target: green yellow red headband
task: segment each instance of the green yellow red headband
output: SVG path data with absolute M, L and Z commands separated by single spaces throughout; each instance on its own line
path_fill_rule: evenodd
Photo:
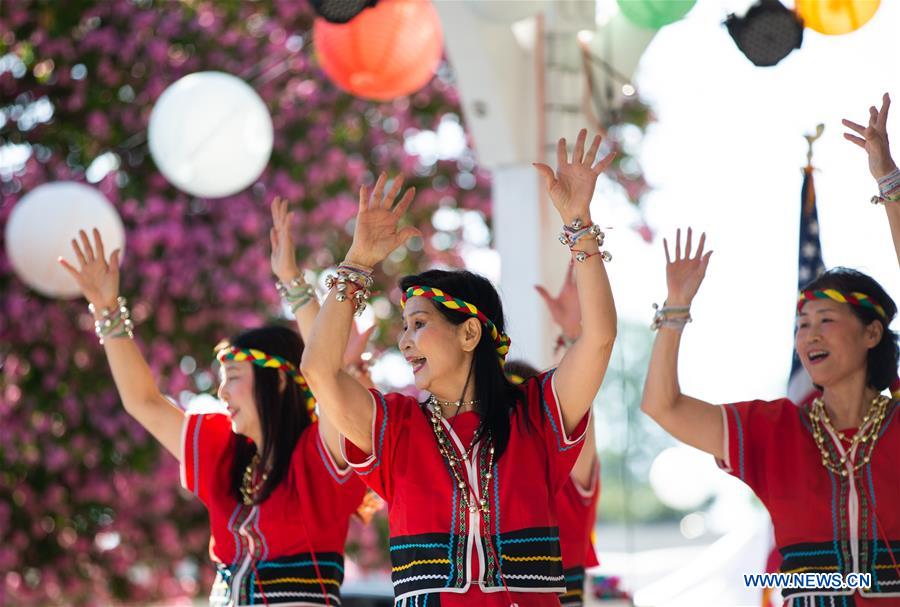
M 294 364 L 276 355 L 270 355 L 256 349 L 240 348 L 233 346 L 227 346 L 217 350 L 216 357 L 221 362 L 229 361 L 242 362 L 249 362 L 260 367 L 283 371 L 301 387 L 306 401 L 307 410 L 311 413 L 315 410 L 315 399 L 305 379 Z
M 473 305 L 446 293 L 436 288 L 416 285 L 408 288 L 401 297 L 401 307 L 404 307 L 408 298 L 416 296 L 429 298 L 447 308 L 478 319 L 489 333 L 494 344 L 501 363 L 505 362 L 506 356 L 509 350 L 511 339 L 504 333 L 500 333 L 494 323 L 485 315 Z
M 806 301 L 817 299 L 830 299 L 834 301 L 867 308 L 873 310 L 883 319 L 887 320 L 887 316 L 883 307 L 877 303 L 869 296 L 863 293 L 857 292 L 846 293 L 833 289 L 825 289 L 823 290 L 811 290 L 801 291 L 798 297 L 797 308 L 798 313 L 801 311 Z

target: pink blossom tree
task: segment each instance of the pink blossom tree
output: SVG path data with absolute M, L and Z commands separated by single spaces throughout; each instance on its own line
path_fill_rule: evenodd
M 440 206 L 477 211 L 489 221 L 489 183 L 468 149 L 457 158 L 427 162 L 404 151 L 407 137 L 460 114 L 452 77 L 446 66 L 422 92 L 388 103 L 367 102 L 338 91 L 319 70 L 310 38 L 312 13 L 300 0 L 211 0 L 191 2 L 76 0 L 58 3 L 22 0 L 5 3 L 0 18 L 0 148 L 0 223 L 5 224 L 17 199 L 43 182 L 92 179 L 118 209 L 128 232 L 121 290 L 131 301 L 139 341 L 164 391 L 175 398 L 212 389 L 211 348 L 223 337 L 279 316 L 268 260 L 268 203 L 276 194 L 289 198 L 299 217 L 295 235 L 305 267 L 323 269 L 339 261 L 348 247 L 358 185 L 380 170 L 404 174 L 419 192 L 411 218 L 426 234 L 422 242 L 392 257 L 378 278 L 377 291 L 396 303 L 396 277 L 434 262 L 459 266 L 459 231 L 435 237 L 430 215 Z M 27 289 L 13 274 L 8 258 L 0 252 L 0 531 L 0 604 L 103 604 L 155 600 L 206 593 L 213 572 L 207 557 L 208 527 L 203 507 L 179 489 L 177 464 L 122 410 L 83 300 L 51 301 Z M 222 200 L 197 199 L 175 189 L 162 178 L 149 155 L 145 135 L 152 105 L 166 87 L 186 73 L 217 69 L 246 78 L 269 106 L 275 127 L 274 151 L 267 170 L 250 189 Z M 86 169 L 104 153 L 114 167 L 101 177 Z M 353 542 L 371 547 L 370 530 Z M 389 344 L 395 337 L 385 330 L 378 339 Z M 368 553 L 364 560 L 377 567 L 377 559 Z

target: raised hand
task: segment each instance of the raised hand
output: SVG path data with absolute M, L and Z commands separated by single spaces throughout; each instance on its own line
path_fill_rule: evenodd
M 115 308 L 119 290 L 119 265 L 120 249 L 114 250 L 107 261 L 102 240 L 99 231 L 95 228 L 93 232 L 93 246 L 84 230 L 79 230 L 79 239 L 72 239 L 71 244 L 79 265 L 78 269 L 63 258 L 59 256 L 58 261 L 75 279 L 84 297 L 98 310 Z
M 271 256 L 270 258 L 272 270 L 276 277 L 283 283 L 288 283 L 301 273 L 296 261 L 293 241 L 290 232 L 291 221 L 294 214 L 288 211 L 288 204 L 286 200 L 277 196 L 272 202 L 271 207 L 273 226 L 270 230 Z
M 421 236 L 420 231 L 413 227 L 400 228 L 399 223 L 412 201 L 415 193 L 415 188 L 411 188 L 395 203 L 403 183 L 403 177 L 397 178 L 388 192 L 384 192 L 387 176 L 383 172 L 379 177 L 370 196 L 367 186 L 361 186 L 359 194 L 359 208 L 354 231 L 353 242 L 347 256 L 348 261 L 371 267 L 382 261 L 389 254 L 412 237 Z
M 696 250 L 693 257 L 691 257 L 692 242 L 692 229 L 688 227 L 686 240 L 683 252 L 681 246 L 681 230 L 677 229 L 674 260 L 671 256 L 667 240 L 663 240 L 667 264 L 667 278 L 668 296 L 666 302 L 668 306 L 689 306 L 703 281 L 712 251 L 704 253 L 704 249 L 706 234 L 702 233 Z
M 890 153 L 886 124 L 890 105 L 890 97 L 887 92 L 883 96 L 880 110 L 873 106 L 869 107 L 869 120 L 866 127 L 846 119 L 842 120 L 842 124 L 859 135 L 845 133 L 844 138 L 854 143 L 865 150 L 868 156 L 868 165 L 871 173 L 877 180 L 894 171 L 897 167 Z
M 376 327 L 374 324 L 363 332 L 359 332 L 354 322 L 351 326 L 350 335 L 343 357 L 344 369 L 352 376 L 367 388 L 374 388 L 374 385 L 369 374 L 369 361 L 364 359 L 363 356 L 368 345 L 369 340 Z
M 545 302 L 553 320 L 560 328 L 564 336 L 571 340 L 577 339 L 581 333 L 581 310 L 573 271 L 574 263 L 570 261 L 565 279 L 556 297 L 551 296 L 543 286 L 535 284 L 535 289 Z
M 601 141 L 600 135 L 595 136 L 586 155 L 584 149 L 588 130 L 582 129 L 577 136 L 571 161 L 568 157 L 565 137 L 560 139 L 557 146 L 557 168 L 555 172 L 546 164 L 540 163 L 533 164 L 543 178 L 552 202 L 565 224 L 570 224 L 576 217 L 587 223 L 589 216 L 589 209 L 598 176 L 610 166 L 616 154 L 612 152 L 594 164 Z

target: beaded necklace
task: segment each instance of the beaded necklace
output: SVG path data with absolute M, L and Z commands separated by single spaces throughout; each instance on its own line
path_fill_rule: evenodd
M 841 438 L 842 436 L 834 427 L 825 408 L 824 401 L 820 398 L 815 398 L 809 410 L 809 417 L 815 441 L 822 456 L 822 464 L 833 473 L 846 477 L 849 473 L 845 466 L 849 457 L 853 455 L 858 447 L 862 444 L 862 449 L 858 457 L 854 458 L 852 469 L 854 473 L 865 465 L 869 463 L 891 400 L 888 396 L 878 395 L 872 401 L 855 435 L 850 440 L 850 444 L 839 458 L 832 455 L 826 446 L 826 431 Z
M 457 454 L 451 444 L 451 439 L 446 433 L 443 426 L 440 401 L 432 395 L 428 402 L 431 407 L 431 425 L 437 441 L 439 451 L 447 462 L 454 480 L 460 490 L 470 489 L 461 493 L 461 501 L 463 508 L 468 508 L 469 512 L 474 512 L 478 509 L 485 513 L 489 513 L 489 501 L 484 497 L 480 498 L 480 506 L 470 500 L 470 494 L 474 497 L 474 489 L 470 487 L 466 479 L 467 475 L 464 467 L 475 447 L 483 439 L 482 426 L 477 429 L 470 445 L 466 448 L 461 456 Z M 486 467 L 479 467 L 480 476 L 479 485 L 481 496 L 488 495 L 493 465 L 495 451 L 491 440 L 491 432 L 484 437 L 486 443 L 491 445 L 488 449 L 488 462 Z M 466 404 L 477 404 L 477 401 L 463 402 L 443 403 L 452 404 L 460 407 Z
M 254 484 L 253 479 L 255 473 L 259 465 L 260 461 L 259 453 L 255 453 L 246 467 L 243 476 L 240 491 L 243 499 L 242 500 L 245 505 L 253 505 L 257 494 L 268 478 L 268 472 L 263 472 L 258 482 Z

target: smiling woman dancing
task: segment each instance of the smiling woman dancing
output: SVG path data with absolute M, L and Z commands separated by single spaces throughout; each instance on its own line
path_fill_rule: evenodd
M 400 350 L 413 367 L 416 387 L 431 394 L 423 404 L 403 395 L 368 391 L 342 370 L 340 342 L 347 337 L 355 308 L 364 305 L 373 266 L 418 231 L 397 225 L 413 198 L 411 190 L 394 206 L 401 184 L 399 179 L 385 195 L 385 175 L 380 176 L 370 197 L 363 187 L 352 247 L 331 283 L 333 290 L 320 309 L 301 366 L 327 413 L 345 437 L 346 460 L 388 503 L 395 598 L 397 605 L 559 605 L 557 594 L 565 590 L 553 496 L 566 480 L 582 444 L 591 404 L 605 373 L 616 332 L 616 314 L 599 244 L 603 234 L 590 222 L 589 205 L 597 176 L 609 165 L 610 156 L 593 165 L 601 141 L 597 136 L 585 156 L 586 131 L 580 133 L 569 162 L 564 139 L 559 142 L 557 171 L 537 165 L 565 226 L 564 238 L 578 262 L 576 278 L 584 312 L 582 334 L 556 368 L 516 386 L 504 377 L 502 364 L 509 346 L 500 299 L 489 281 L 470 272 L 433 270 L 402 279 L 403 327 L 399 340 Z
M 304 346 L 296 332 L 275 326 L 248 330 L 219 345 L 215 351 L 221 364 L 218 396 L 227 406 L 228 414 L 186 414 L 162 395 L 133 337 L 132 325 L 125 300 L 119 296 L 119 250 L 114 251 L 107 260 L 99 233 L 95 229 L 93 244 L 84 232 L 72 244 L 80 268 L 60 260 L 77 281 L 96 319 L 96 332 L 104 348 L 124 408 L 181 462 L 182 485 L 204 503 L 210 513 L 210 556 L 218 569 L 209 604 L 219 606 L 268 605 L 340 605 L 339 589 L 343 576 L 343 554 L 349 518 L 359 505 L 365 490 L 340 457 L 337 432 L 322 418 L 316 423 L 313 413 L 314 399 L 297 368 Z M 273 271 L 291 281 L 293 253 L 287 233 L 283 201 L 273 204 Z M 317 305 L 311 292 L 296 280 L 289 285 L 279 284 L 288 301 L 298 308 L 298 323 L 304 330 L 316 315 Z
M 810 405 L 798 406 L 788 400 L 745 402 L 716 406 L 681 393 L 677 380 L 677 361 L 682 329 L 690 319 L 689 307 L 703 279 L 711 253 L 703 253 L 705 234 L 692 258 L 690 229 L 682 252 L 680 229 L 672 259 L 666 242 L 668 298 L 654 320 L 659 332 L 654 345 L 641 408 L 675 438 L 715 456 L 721 467 L 751 487 L 770 512 L 777 546 L 783 558 L 781 572 L 839 574 L 842 579 L 853 573 L 872 574 L 872 586 L 861 590 L 837 584 L 820 587 L 785 587 L 782 592 L 790 607 L 829 605 L 896 605 L 900 592 L 900 472 L 895 459 L 900 449 L 900 418 L 897 401 L 880 393 L 896 382 L 898 358 L 897 337 L 888 327 L 898 308 L 877 282 L 862 273 L 842 268 L 831 270 L 807 285 L 798 298 L 795 346 L 800 360 L 821 393 Z

